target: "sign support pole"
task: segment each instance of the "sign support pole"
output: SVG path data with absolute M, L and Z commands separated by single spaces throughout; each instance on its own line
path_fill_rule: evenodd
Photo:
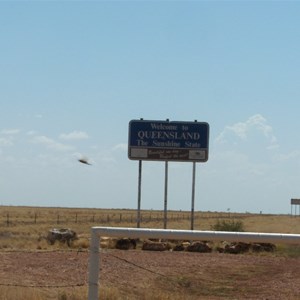
M 140 228 L 141 216 L 141 189 L 142 173 L 142 160 L 139 160 L 139 167 L 138 184 L 138 202 L 137 219 L 137 228 Z
M 194 213 L 195 197 L 195 184 L 196 168 L 196 162 L 193 162 L 193 166 L 192 181 L 192 193 L 191 210 L 191 230 L 194 230 Z
M 168 228 L 167 227 L 167 206 L 168 190 L 168 161 L 165 161 L 165 181 L 164 198 L 164 229 Z

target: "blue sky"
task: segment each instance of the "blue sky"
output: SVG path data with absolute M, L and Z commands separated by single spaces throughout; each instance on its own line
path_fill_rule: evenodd
M 195 210 L 279 213 L 290 213 L 290 198 L 300 198 L 300 143 L 299 139 L 300 83 L 300 2 L 294 1 L 107 1 L 23 1 L 2 1 L 0 8 L 0 204 L 5 205 L 24 205 L 117 208 L 137 208 L 138 162 L 129 160 L 127 156 L 128 124 L 131 119 L 186 121 L 202 121 L 210 124 L 210 149 L 208 162 L 197 164 Z M 168 209 L 191 209 L 192 163 L 169 162 Z M 164 193 L 164 162 L 143 162 L 142 197 L 142 209 L 163 209 Z M 76 159 L 82 156 L 88 157 L 93 166 L 81 165 Z

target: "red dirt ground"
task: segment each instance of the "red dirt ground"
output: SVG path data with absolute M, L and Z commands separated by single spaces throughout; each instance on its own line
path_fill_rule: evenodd
M 141 299 L 142 295 L 155 292 L 175 294 L 183 299 L 252 299 L 277 300 L 284 299 L 293 300 L 300 299 L 300 259 L 280 257 L 271 254 L 265 255 L 237 255 L 213 253 L 208 254 L 184 252 L 155 252 L 136 250 L 102 250 L 100 254 L 100 287 L 116 287 L 126 299 Z M 88 261 L 89 257 L 87 252 L 0 252 L 0 285 L 17 286 L 51 287 L 56 288 L 62 286 L 88 286 Z

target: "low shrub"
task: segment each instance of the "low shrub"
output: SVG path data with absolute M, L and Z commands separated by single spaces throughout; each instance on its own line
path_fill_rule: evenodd
M 224 231 L 239 232 L 243 232 L 244 230 L 244 226 L 243 222 L 239 221 L 231 220 L 221 220 L 223 221 L 218 220 L 215 224 L 211 226 L 211 229 L 215 231 Z

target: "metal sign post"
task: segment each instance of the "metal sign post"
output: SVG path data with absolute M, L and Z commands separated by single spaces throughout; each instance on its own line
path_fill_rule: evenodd
M 140 228 L 141 216 L 141 189 L 142 173 L 142 160 L 139 160 L 139 167 L 138 184 L 138 202 L 137 219 L 137 228 Z
M 165 181 L 164 198 L 164 229 L 167 229 L 167 206 L 168 190 L 168 161 L 166 161 L 165 164 Z
M 192 194 L 191 211 L 191 230 L 194 230 L 194 213 L 195 197 L 195 184 L 196 168 L 196 164 L 197 163 L 193 162 L 193 166 L 192 181 Z

